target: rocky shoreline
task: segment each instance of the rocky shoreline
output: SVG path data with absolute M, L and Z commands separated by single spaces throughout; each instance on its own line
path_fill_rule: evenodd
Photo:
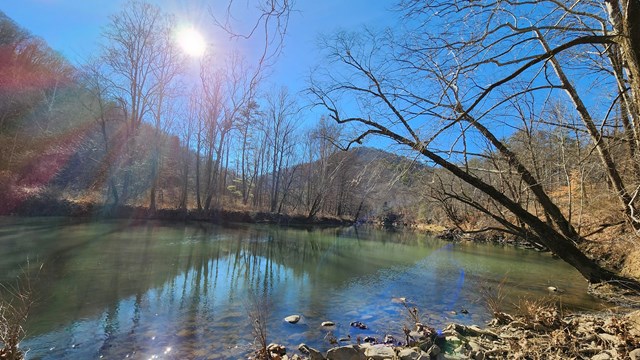
M 467 241 L 477 243 L 484 243 L 507 246 L 512 246 L 523 249 L 533 250 L 541 252 L 547 252 L 550 250 L 543 245 L 528 241 L 524 239 L 514 238 L 502 236 L 496 232 L 482 235 L 479 234 L 465 233 L 458 229 L 452 228 L 445 228 L 445 229 L 434 234 L 439 239 L 451 242 L 463 242 Z
M 484 328 L 474 325 L 450 324 L 440 332 L 421 323 L 416 323 L 413 329 L 404 329 L 406 338 L 399 341 L 387 336 L 380 344 L 374 339 L 353 339 L 355 343 L 347 345 L 334 347 L 323 353 L 304 344 L 299 345 L 297 351 L 288 351 L 283 345 L 271 344 L 266 348 L 271 359 L 282 360 L 358 360 L 370 359 L 377 360 L 390 359 L 394 360 L 513 359 L 589 359 L 593 360 L 624 359 L 640 360 L 640 310 L 632 311 L 622 314 L 605 313 L 561 315 L 554 307 L 537 304 L 519 315 L 511 315 L 504 313 L 495 313 L 494 319 Z M 265 356 L 256 356 L 253 358 L 265 358 Z

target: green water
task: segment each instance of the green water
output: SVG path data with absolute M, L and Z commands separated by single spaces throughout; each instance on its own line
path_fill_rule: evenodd
M 99 358 L 216 359 L 245 357 L 253 348 L 254 336 L 248 314 L 258 307 L 268 318 L 268 340 L 284 344 L 292 354 L 299 343 L 304 342 L 321 350 L 328 350 L 327 332 L 339 337 L 373 336 L 382 339 L 386 333 L 402 339 L 402 326 L 408 323 L 405 308 L 393 298 L 404 297 L 421 310 L 422 321 L 439 329 L 451 321 L 481 325 L 490 318 L 481 299 L 483 289 L 494 287 L 506 277 L 507 307 L 522 298 L 555 298 L 566 309 L 593 309 L 602 306 L 586 293 L 587 284 L 574 269 L 546 254 L 509 248 L 468 244 L 453 244 L 410 232 L 392 233 L 362 229 L 307 230 L 245 225 L 222 227 L 202 224 L 114 221 L 84 221 L 69 219 L 0 218 L 0 282 L 14 281 L 29 260 L 31 268 L 45 264 L 34 284 L 39 298 L 27 324 L 28 336 L 21 346 L 28 350 L 27 359 L 95 359 Z M 302 320 L 294 326 L 281 320 L 290 314 L 302 314 Z M 363 321 L 370 329 L 360 330 L 348 326 L 351 321 Z M 546 288 L 551 285 L 564 289 L 563 295 L 549 295 Z M 325 320 L 335 321 L 336 326 L 328 329 L 319 326 Z

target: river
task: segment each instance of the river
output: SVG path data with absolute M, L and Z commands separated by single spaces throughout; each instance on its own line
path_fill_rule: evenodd
M 452 244 L 422 234 L 350 228 L 310 230 L 251 225 L 217 226 L 200 223 L 163 223 L 151 221 L 100 220 L 54 218 L 0 218 L 0 281 L 6 284 L 14 281 L 28 265 L 37 293 L 37 302 L 26 325 L 28 336 L 20 345 L 27 351 L 27 359 L 151 359 L 232 359 L 246 357 L 252 351 L 255 337 L 249 315 L 259 311 L 267 320 L 267 340 L 284 344 L 291 354 L 303 342 L 324 352 L 330 347 L 329 338 L 374 336 L 381 339 L 388 333 L 402 340 L 402 326 L 410 324 L 406 308 L 398 298 L 406 298 L 410 308 L 417 307 L 423 322 L 440 329 L 450 322 L 482 325 L 491 318 L 482 298 L 483 293 L 495 291 L 503 283 L 506 311 L 523 298 L 558 301 L 565 310 L 599 309 L 603 306 L 587 294 L 587 283 L 573 268 L 547 254 L 507 247 L 473 244 Z M 286 323 L 283 318 L 294 313 L 303 316 L 298 324 Z M 366 330 L 350 327 L 354 320 L 368 325 Z M 549 294 L 549 285 L 562 289 L 563 293 Z M 336 325 L 327 329 L 319 325 L 324 321 L 333 321 Z M 45 264 L 36 278 L 39 264 Z

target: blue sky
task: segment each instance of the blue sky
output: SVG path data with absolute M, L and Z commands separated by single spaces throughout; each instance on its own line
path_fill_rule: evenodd
M 365 27 L 380 28 L 393 24 L 390 19 L 395 17 L 387 11 L 395 2 L 389 1 L 353 0 L 348 1 L 340 0 L 317 1 L 299 0 L 295 4 L 295 11 L 291 16 L 284 52 L 275 67 L 269 81 L 277 86 L 286 85 L 293 93 L 304 89 L 307 76 L 311 67 L 320 60 L 317 47 L 317 38 L 319 34 L 331 33 L 337 30 L 357 30 Z M 79 64 L 98 51 L 101 31 L 109 22 L 109 15 L 117 13 L 126 2 L 125 0 L 96 1 L 92 0 L 15 0 L 3 2 L 0 9 L 21 26 L 45 40 L 54 49 L 61 53 L 74 64 Z M 148 0 L 160 7 L 164 12 L 174 14 L 179 22 L 193 24 L 204 33 L 208 41 L 223 46 L 248 46 L 230 41 L 227 35 L 223 34 L 213 26 L 212 13 L 218 13 L 221 18 L 228 0 L 209 1 L 201 0 Z M 234 0 L 237 5 L 242 6 L 254 0 Z M 237 21 L 251 23 L 252 19 L 239 19 Z

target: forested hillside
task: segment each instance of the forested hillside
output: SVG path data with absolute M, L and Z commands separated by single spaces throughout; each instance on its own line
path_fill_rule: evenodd
M 21 213 L 59 215 L 97 211 L 120 206 L 135 206 L 151 209 L 174 209 L 210 211 L 221 210 L 259 211 L 298 215 L 308 217 L 329 216 L 351 220 L 373 219 L 384 212 L 408 213 L 410 219 L 417 219 L 412 210 L 416 202 L 413 194 L 427 168 L 409 159 L 371 148 L 360 148 L 344 152 L 334 146 L 341 134 L 338 126 L 324 119 L 307 119 L 292 96 L 283 89 L 265 91 L 248 103 L 243 92 L 233 93 L 240 84 L 217 73 L 204 75 L 200 89 L 192 94 L 172 93 L 175 103 L 153 123 L 145 118 L 132 134 L 126 109 L 110 91 L 110 82 L 94 62 L 83 68 L 74 68 L 45 43 L 2 15 L 2 88 L 0 145 L 1 147 L 2 214 Z M 242 106 L 231 108 L 233 101 L 238 101 Z

